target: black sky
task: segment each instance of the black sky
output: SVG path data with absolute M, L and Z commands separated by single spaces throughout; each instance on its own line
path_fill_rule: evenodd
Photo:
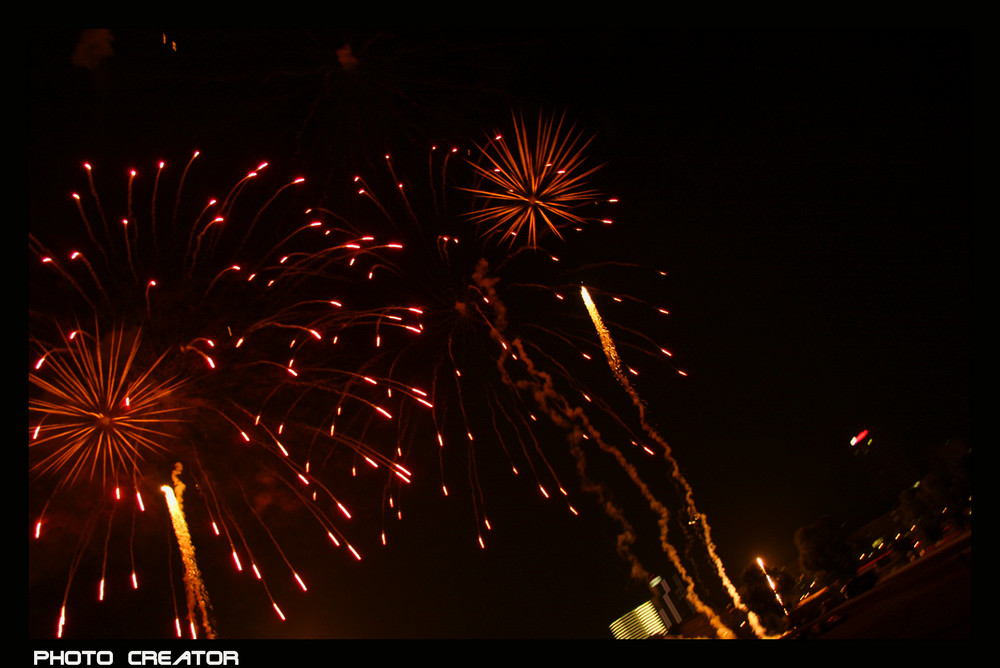
M 898 444 L 922 468 L 928 450 L 955 436 L 971 438 L 972 35 L 929 31 L 632 31 L 565 34 L 500 32 L 455 36 L 388 33 L 176 31 L 177 53 L 164 49 L 156 32 L 115 29 L 112 54 L 92 70 L 72 66 L 70 56 L 79 34 L 70 31 L 33 44 L 28 69 L 29 213 L 33 223 L 68 212 L 55 198 L 79 186 L 76 166 L 85 159 L 121 167 L 171 154 L 179 162 L 194 148 L 233 158 L 233 175 L 260 158 L 306 170 L 333 194 L 343 173 L 377 164 L 381 152 L 401 143 L 478 141 L 487 127 L 508 120 L 511 108 L 567 110 L 594 139 L 593 159 L 604 164 L 597 185 L 621 199 L 615 214 L 616 253 L 668 272 L 657 296 L 672 311 L 665 335 L 685 379 L 667 369 L 636 384 L 691 483 L 732 577 L 760 553 L 771 561 L 794 561 L 793 530 L 826 514 L 855 524 L 888 508 L 847 450 L 850 437 L 865 427 Z M 645 599 L 613 552 L 615 531 L 594 504 L 581 501 L 585 517 L 573 520 L 500 476 L 492 484 L 511 506 L 497 511 L 488 551 L 479 551 L 459 504 L 416 495 L 394 542 L 384 551 L 372 544 L 362 565 L 338 556 L 314 571 L 312 592 L 302 598 L 287 591 L 291 621 L 279 625 L 238 597 L 217 596 L 218 615 L 237 637 L 608 637 L 607 624 Z M 328 75 L 335 48 L 347 40 L 376 72 L 363 84 Z M 126 606 L 100 613 L 131 636 L 137 623 Z M 29 633 L 55 615 L 32 604 Z

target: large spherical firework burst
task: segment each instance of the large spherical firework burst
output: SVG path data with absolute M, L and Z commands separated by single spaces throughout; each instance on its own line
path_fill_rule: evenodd
M 48 537 L 47 522 L 65 511 L 68 499 L 85 515 L 62 600 L 65 608 L 75 573 L 101 525 L 110 538 L 120 500 L 109 506 L 103 499 L 135 499 L 134 513 L 159 505 L 155 500 L 178 462 L 188 483 L 195 482 L 198 522 L 226 543 L 235 566 L 255 575 L 278 615 L 282 612 L 264 577 L 263 555 L 270 552 L 300 589 L 306 585 L 277 539 L 281 509 L 295 509 L 315 522 L 318 536 L 359 556 L 333 517 L 349 518 L 347 504 L 333 489 L 348 480 L 351 463 L 359 458 L 406 479 L 407 472 L 348 425 L 334 427 L 339 414 L 371 412 L 387 420 L 410 393 L 386 380 L 358 372 L 368 351 L 395 331 L 419 332 L 416 314 L 401 308 L 380 308 L 358 301 L 378 256 L 400 250 L 319 216 L 294 214 L 295 204 L 288 202 L 301 178 L 262 191 L 251 187 L 264 171 L 262 164 L 220 197 L 189 210 L 190 161 L 170 195 L 163 195 L 163 162 L 142 189 L 142 176 L 131 171 L 123 197 L 104 203 L 87 165 L 90 196 L 74 196 L 80 216 L 75 228 L 53 230 L 36 221 L 30 232 L 29 340 L 33 355 L 29 376 L 29 460 L 32 467 L 32 510 L 36 517 L 36 536 Z M 105 565 L 118 559 L 106 538 L 101 558 Z M 129 547 L 129 568 L 138 583 L 134 551 Z M 351 346 L 336 343 L 352 337 L 364 343 Z M 386 389 L 398 389 L 393 400 L 386 400 Z M 263 547 L 250 536 L 264 535 Z M 104 598 L 104 566 L 99 593 Z

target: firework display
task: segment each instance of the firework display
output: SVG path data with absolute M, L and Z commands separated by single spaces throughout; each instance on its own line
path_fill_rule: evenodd
M 247 566 L 261 582 L 277 615 L 285 617 L 262 575 L 240 516 L 259 522 L 301 590 L 307 587 L 264 517 L 278 486 L 315 518 L 319 532 L 360 558 L 332 515 L 351 516 L 329 483 L 362 465 L 391 471 L 383 497 L 381 543 L 387 544 L 386 514 L 403 517 L 396 486 L 411 482 L 413 464 L 436 451 L 442 492 L 447 497 L 455 448 L 468 473 L 477 543 L 485 549 L 490 499 L 481 482 L 482 447 L 500 446 L 513 476 L 527 470 L 542 497 L 562 496 L 571 515 L 579 514 L 548 445 L 542 445 L 540 419 L 563 434 L 576 469 L 586 478 L 586 440 L 617 460 L 661 518 L 661 544 L 681 573 L 685 572 L 667 535 L 668 515 L 622 453 L 597 428 L 603 420 L 641 451 L 652 451 L 572 367 L 594 362 L 593 344 L 580 328 L 588 319 L 570 297 L 582 269 L 562 270 L 560 259 L 540 246 L 545 233 L 564 246 L 566 234 L 612 223 L 600 213 L 614 202 L 587 186 L 586 141 L 561 118 L 542 117 L 535 128 L 515 119 L 513 152 L 498 133 L 486 146 L 462 156 L 456 149 L 431 151 L 428 188 L 401 179 L 388 155 L 385 172 L 395 191 L 384 194 L 359 177 L 354 181 L 359 203 L 348 215 L 326 206 L 310 208 L 303 222 L 289 225 L 285 213 L 277 226 L 269 217 L 304 179 L 295 179 L 262 196 L 250 189 L 267 165 L 260 166 L 198 212 L 187 213 L 185 184 L 199 154 L 184 167 L 173 197 L 160 194 L 164 163 L 155 171 L 148 206 L 136 193 L 137 172 L 129 172 L 122 222 L 106 210 L 88 164 L 89 202 L 73 194 L 88 250 L 53 251 L 32 234 L 30 247 L 43 274 L 33 287 L 32 341 L 39 358 L 29 376 L 33 472 L 54 481 L 50 500 L 66 487 L 88 487 L 98 495 L 133 490 L 137 501 L 172 466 L 175 489 L 189 475 L 201 492 L 201 511 L 227 543 L 236 569 Z M 189 634 L 215 635 L 208 592 L 200 577 L 184 512 L 168 493 L 167 502 L 183 558 Z M 687 579 L 694 607 L 708 613 L 722 636 L 731 634 Z M 81 547 L 70 570 L 57 634 L 64 632 L 65 609 Z M 647 572 L 622 538 L 620 551 L 639 575 Z M 603 503 L 625 535 L 632 531 L 623 512 Z M 40 305 L 53 285 L 63 288 L 58 307 Z M 666 353 L 640 334 L 633 345 L 655 355 Z M 110 536 L 113 516 L 96 514 L 87 526 L 105 522 Z M 641 407 L 617 362 L 614 373 Z M 46 504 L 36 525 L 39 538 L 45 535 Z M 583 487 L 601 496 L 602 483 L 588 482 Z M 395 434 L 375 423 L 393 419 Z M 600 325 L 605 353 L 611 339 Z
M 38 479 L 36 540 L 45 541 L 47 520 L 68 490 L 117 500 L 110 511 L 102 501 L 81 522 L 81 539 L 69 571 L 57 634 L 62 635 L 73 576 L 98 524 L 104 524 L 110 537 L 120 498 L 134 498 L 140 513 L 154 500 L 176 464 L 175 488 L 181 476 L 197 485 L 200 517 L 226 542 L 236 569 L 248 568 L 271 596 L 245 529 L 248 518 L 262 528 L 280 554 L 280 542 L 268 525 L 273 506 L 297 507 L 314 519 L 318 535 L 360 559 L 334 514 L 346 520 L 351 513 L 326 481 L 324 469 L 342 471 L 359 460 L 408 480 L 409 472 L 376 446 L 336 424 L 339 414 L 368 412 L 391 420 L 390 407 L 420 393 L 362 373 L 356 357 L 397 331 L 419 335 L 418 314 L 406 308 L 352 308 L 349 300 L 365 291 L 375 256 L 400 250 L 314 217 L 289 225 L 287 209 L 274 221 L 269 210 L 303 179 L 294 180 L 258 197 L 244 191 L 266 168 L 263 164 L 239 181 L 221 200 L 212 199 L 191 215 L 184 189 L 197 152 L 181 173 L 174 196 L 165 199 L 160 192 L 164 163 L 160 162 L 145 200 L 136 195 L 137 172 L 129 172 L 125 203 L 104 204 L 87 164 L 91 200 L 75 195 L 85 250 L 51 247 L 33 234 L 29 238 L 33 265 L 29 320 L 33 358 L 29 376 L 29 462 Z M 188 581 L 197 570 L 182 513 L 171 509 Z M 305 590 L 303 579 L 282 553 L 289 575 Z M 211 629 L 208 603 L 201 605 L 201 627 Z M 115 560 L 104 543 L 103 564 Z M 355 336 L 366 344 L 338 345 Z M 282 615 L 279 603 L 270 597 L 276 614 Z M 123 206 L 124 217 L 110 210 Z M 102 574 L 99 598 L 105 598 Z
M 572 126 L 564 131 L 565 115 L 557 119 L 540 115 L 532 143 L 528 128 L 523 121 L 514 123 L 514 146 L 513 150 L 502 134 L 497 134 L 481 151 L 484 161 L 473 163 L 473 167 L 483 181 L 481 186 L 469 189 L 484 202 L 469 218 L 481 225 L 480 236 L 498 236 L 511 245 L 515 245 L 519 232 L 527 235 L 526 245 L 535 246 L 541 233 L 548 232 L 562 238 L 560 230 L 571 225 L 580 225 L 587 222 L 576 210 L 598 198 L 600 193 L 588 187 L 587 179 L 596 171 L 596 167 L 586 167 L 584 153 L 589 143 Z
M 433 148 L 430 160 L 431 187 L 416 186 L 387 155 L 385 182 L 380 189 L 357 177 L 358 195 L 375 207 L 356 214 L 372 226 L 386 225 L 407 239 L 407 251 L 391 269 L 402 277 L 407 298 L 420 304 L 426 334 L 400 350 L 388 349 L 370 361 L 386 375 L 430 388 L 431 424 L 426 428 L 401 413 L 397 441 L 404 444 L 399 455 L 409 457 L 433 444 L 438 452 L 443 494 L 449 495 L 449 470 L 467 470 L 479 546 L 485 549 L 486 533 L 492 529 L 487 508 L 494 503 L 482 482 L 478 461 L 486 448 L 499 447 L 512 476 L 526 474 L 542 498 L 563 497 L 572 516 L 578 514 L 573 497 L 552 459 L 555 453 L 569 454 L 585 491 L 593 493 L 620 528 L 619 552 L 640 580 L 650 575 L 630 547 L 635 533 L 623 510 L 610 503 L 605 486 L 588 475 L 587 442 L 624 470 L 660 523 L 660 544 L 675 569 L 685 577 L 692 606 L 707 616 L 720 637 L 733 637 L 725 622 L 700 597 L 667 531 L 674 518 L 641 478 L 631 458 L 662 452 L 675 493 L 686 505 L 685 516 L 698 517 L 700 532 L 679 521 L 683 540 L 700 542 L 735 607 L 744 609 L 712 544 L 707 518 L 694 507 L 691 487 L 680 473 L 664 439 L 648 424 L 644 404 L 630 385 L 613 343 L 585 289 L 588 313 L 597 325 L 601 344 L 596 348 L 585 327 L 590 321 L 573 297 L 581 278 L 624 267 L 608 262 L 573 268 L 539 244 L 542 220 L 555 243 L 567 247 L 564 233 L 585 235 L 592 223 L 601 232 L 612 222 L 602 214 L 613 201 L 586 187 L 582 177 L 592 174 L 579 151 L 569 150 L 581 138 L 563 134 L 561 119 L 541 118 L 536 130 L 515 120 L 518 151 L 501 150 L 502 160 L 494 154 L 502 134 L 477 153 Z M 585 381 L 602 349 L 639 413 L 637 431 Z M 622 328 L 632 350 L 664 361 L 671 354 L 642 333 Z M 664 315 L 668 312 L 631 296 L 603 293 L 605 297 Z M 554 181 L 541 180 L 533 192 L 508 186 L 518 180 L 533 181 L 535 171 L 560 176 Z M 544 432 L 553 427 L 566 447 L 542 446 Z M 463 208 L 444 185 L 455 181 L 457 190 L 474 196 Z M 627 455 L 608 439 L 630 442 L 632 452 Z M 560 202 L 543 213 L 537 209 L 540 201 Z M 390 495 L 387 502 L 398 516 L 401 512 Z M 461 466 L 449 463 L 449 453 L 454 451 Z M 462 167 L 473 183 L 463 186 Z M 526 138 L 535 130 L 539 140 L 530 144 Z M 495 206 L 500 191 L 506 204 Z
M 972 485 L 960 484 L 971 456 L 970 307 L 972 44 L 962 32 L 535 31 L 294 28 L 290 29 L 68 29 L 40 34 L 28 43 L 28 328 L 29 638 L 69 649 L 100 639 L 255 638 L 608 638 L 608 623 L 648 597 L 660 597 L 668 637 L 853 636 L 906 629 L 907 638 L 971 634 L 971 560 L 934 579 L 941 601 L 891 601 L 887 577 L 906 557 L 930 567 L 956 534 L 969 545 Z M 798 595 L 827 583 L 827 593 L 855 591 L 810 570 L 792 587 L 798 531 L 821 517 L 854 537 L 881 580 L 859 607 L 891 603 L 902 616 L 824 615 L 823 628 L 806 629 Z M 879 477 L 846 438 L 865 427 L 867 455 L 889 442 L 911 465 Z M 947 513 L 925 519 L 901 491 L 929 471 L 920 495 L 947 498 Z M 897 499 L 908 519 L 895 539 L 861 536 Z

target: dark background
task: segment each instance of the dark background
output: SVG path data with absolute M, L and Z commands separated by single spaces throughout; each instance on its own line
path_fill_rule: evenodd
M 888 509 L 894 494 L 876 488 L 849 452 L 849 438 L 864 428 L 898 446 L 922 470 L 929 451 L 955 436 L 971 439 L 971 251 L 973 159 L 972 38 L 968 33 L 925 31 L 625 31 L 434 34 L 393 32 L 182 30 L 165 33 L 178 50 L 166 48 L 158 31 L 112 30 L 111 53 L 77 66 L 70 59 L 81 33 L 68 30 L 31 43 L 28 70 L 29 215 L 32 227 L 57 235 L 73 212 L 67 193 L 82 186 L 78 163 L 88 160 L 115 174 L 134 164 L 152 165 L 167 153 L 178 164 L 195 149 L 232 160 L 230 182 L 264 158 L 288 171 L 303 170 L 324 196 L 337 197 L 347 173 L 376 169 L 385 151 L 437 141 L 470 145 L 517 109 L 563 110 L 596 139 L 590 147 L 598 188 L 618 197 L 614 243 L 606 251 L 668 273 L 653 295 L 671 310 L 663 341 L 675 357 L 636 382 L 654 423 L 671 444 L 732 578 L 760 554 L 770 563 L 794 563 L 793 531 L 825 514 L 856 525 Z M 228 559 L 198 547 L 222 632 L 231 637 L 610 637 L 607 624 L 647 598 L 614 553 L 615 529 L 577 490 L 579 519 L 503 475 L 489 476 L 490 493 L 507 501 L 490 514 L 495 527 L 486 550 L 479 550 L 463 499 L 414 494 L 388 548 L 380 548 L 374 528 L 361 564 L 338 552 L 315 555 L 308 544 L 289 547 L 308 562 L 309 594 L 275 584 L 289 621 L 275 622 L 267 601 L 226 570 Z M 165 636 L 155 583 L 144 597 L 124 591 L 111 603 L 74 605 L 80 636 Z M 66 573 L 54 565 L 30 583 L 29 635 L 48 636 L 57 616 Z M 339 68 L 335 50 L 347 42 L 364 70 L 351 79 Z M 650 567 L 656 569 L 655 519 L 635 523 L 654 543 Z

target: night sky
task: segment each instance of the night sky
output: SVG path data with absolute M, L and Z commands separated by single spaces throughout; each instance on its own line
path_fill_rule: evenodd
M 877 489 L 849 452 L 849 438 L 864 428 L 894 443 L 923 471 L 929 451 L 955 436 L 971 440 L 972 37 L 965 33 L 861 31 L 744 31 L 436 34 L 316 31 L 253 32 L 184 30 L 166 34 L 178 44 L 172 52 L 155 31 L 113 30 L 112 53 L 84 68 L 70 60 L 80 33 L 69 30 L 32 43 L 28 71 L 29 218 L 31 229 L 57 236 L 76 220 L 67 193 L 82 187 L 79 166 L 85 159 L 113 171 L 167 157 L 179 163 L 195 148 L 233 166 L 220 184 L 263 159 L 289 174 L 300 169 L 327 199 L 340 196 L 347 173 L 377 170 L 383 154 L 442 141 L 469 147 L 516 110 L 563 111 L 590 135 L 595 187 L 620 199 L 602 254 L 667 272 L 660 282 L 638 285 L 635 291 L 670 308 L 669 320 L 655 324 L 657 341 L 675 353 L 669 364 L 653 365 L 635 382 L 656 427 L 670 444 L 733 579 L 759 554 L 771 563 L 795 563 L 794 530 L 826 514 L 856 526 L 889 508 L 894 495 Z M 568 457 L 554 454 L 581 518 L 541 498 L 530 482 L 513 479 L 496 448 L 482 454 L 483 485 L 493 527 L 486 550 L 479 550 L 465 492 L 441 499 L 435 483 L 406 495 L 406 519 L 395 528 L 388 548 L 378 546 L 377 511 L 361 512 L 360 522 L 374 521 L 361 563 L 306 540 L 289 545 L 310 580 L 309 594 L 275 583 L 289 622 L 274 621 L 266 598 L 230 573 L 227 554 L 198 546 L 223 636 L 294 638 L 610 637 L 607 624 L 648 598 L 615 553 L 615 527 L 580 489 Z M 82 598 L 74 614 L 97 637 L 160 637 L 173 614 L 148 613 L 163 600 L 162 583 L 99 605 Z M 69 555 L 42 557 L 31 551 L 29 636 L 48 636 L 56 618 Z M 656 520 L 634 499 L 622 498 L 643 541 L 637 548 L 649 570 L 665 570 L 667 561 L 656 548 Z M 347 42 L 365 70 L 353 79 L 338 70 L 335 50 Z M 662 465 L 648 464 L 643 477 L 665 476 Z M 169 541 L 157 525 L 150 540 Z

